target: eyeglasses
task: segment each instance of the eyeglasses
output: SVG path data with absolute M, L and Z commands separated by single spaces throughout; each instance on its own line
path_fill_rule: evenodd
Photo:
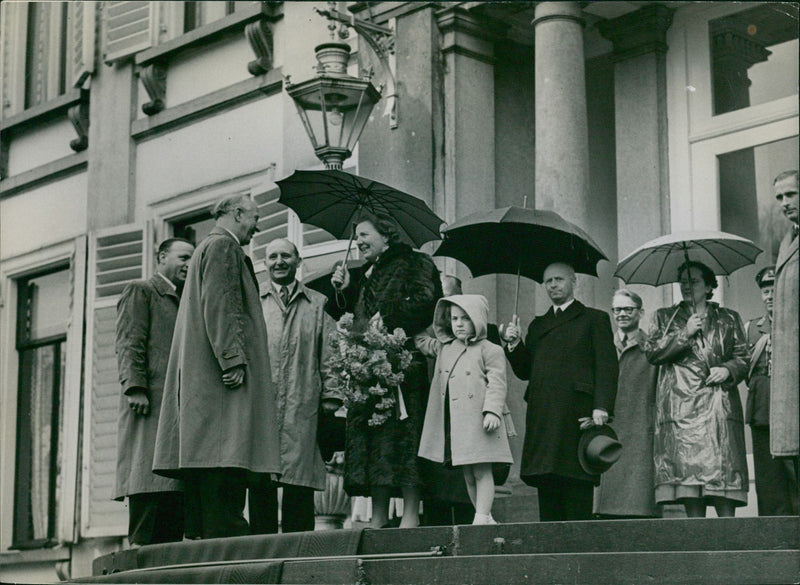
M 612 307 L 611 312 L 615 315 L 624 314 L 628 315 L 632 315 L 634 312 L 640 310 L 636 307 Z

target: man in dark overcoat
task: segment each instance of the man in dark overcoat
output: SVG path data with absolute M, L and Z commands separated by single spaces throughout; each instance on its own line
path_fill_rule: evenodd
M 767 266 L 759 271 L 756 277 L 756 282 L 760 289 L 765 308 L 765 314 L 749 321 L 745 326 L 748 350 L 750 357 L 747 379 L 748 391 L 745 420 L 750 425 L 753 447 L 753 455 L 758 511 L 759 516 L 797 515 L 798 511 L 798 488 L 797 479 L 782 459 L 771 457 L 770 446 L 769 408 L 772 367 L 772 321 L 774 294 L 775 266 Z
M 619 458 L 613 466 L 602 474 L 599 487 L 594 492 L 594 513 L 603 518 L 636 518 L 661 516 L 661 510 L 655 501 L 655 468 L 653 455 L 655 424 L 655 407 L 658 367 L 649 363 L 644 352 L 646 334 L 640 328 L 640 321 L 645 313 L 641 297 L 629 289 L 619 289 L 613 294 L 611 312 L 618 329 L 614 337 L 619 363 L 619 375 L 615 406 L 614 430 L 624 447 Z
M 246 194 L 223 198 L 213 209 L 216 226 L 198 246 L 190 263 L 178 314 L 168 368 L 156 446 L 154 471 L 163 475 L 184 478 L 185 486 L 187 532 L 190 526 L 194 537 L 213 538 L 249 534 L 249 527 L 243 515 L 248 474 L 280 474 L 280 465 L 275 388 L 271 377 L 266 326 L 261 308 L 259 290 L 252 263 L 243 250 L 257 230 L 258 207 Z
M 117 463 L 114 499 L 121 500 L 127 497 L 129 517 L 128 539 L 131 545 L 147 545 L 182 540 L 184 527 L 182 487 L 180 481 L 155 475 L 152 470 L 157 428 L 168 358 L 177 314 L 180 295 L 194 247 L 190 242 L 179 238 L 169 238 L 158 247 L 156 274 L 148 280 L 133 282 L 126 286 L 117 304 L 116 345 L 119 378 L 122 390 L 118 420 Z
M 526 426 L 520 474 L 521 479 L 538 490 L 541 521 L 583 520 L 592 518 L 593 488 L 599 476 L 587 474 L 580 465 L 577 451 L 582 428 L 578 420 L 589 416 L 595 425 L 605 425 L 613 409 L 617 385 L 618 365 L 610 319 L 606 313 L 585 306 L 574 298 L 575 274 L 572 266 L 556 262 L 545 269 L 543 283 L 553 305 L 545 314 L 537 317 L 530 323 L 525 341 L 521 343 L 519 321 L 517 317 L 504 328 L 503 335 L 507 344 L 506 353 L 516 377 L 529 381 L 524 397 L 527 403 Z

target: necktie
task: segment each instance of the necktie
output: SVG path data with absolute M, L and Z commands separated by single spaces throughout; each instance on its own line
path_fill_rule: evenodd
M 555 317 L 558 318 L 563 312 L 563 310 L 559 308 L 556 308 L 554 312 Z
M 622 347 L 626 347 L 627 345 L 628 338 L 627 334 L 623 333 L 622 340 Z
M 288 306 L 289 296 L 289 290 L 287 286 L 281 286 L 279 294 L 280 297 L 283 305 L 286 307 Z

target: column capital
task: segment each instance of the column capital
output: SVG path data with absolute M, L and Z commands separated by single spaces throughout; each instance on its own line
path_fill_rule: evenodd
M 481 19 L 477 18 L 465 9 L 455 6 L 436 11 L 436 20 L 442 36 L 441 50 L 443 54 L 454 53 L 470 57 L 494 65 L 494 42 L 500 38 L 502 32 L 493 25 Z
M 535 27 L 543 22 L 553 20 L 572 21 L 578 24 L 582 27 L 586 25 L 582 10 L 578 2 L 547 1 L 545 2 L 540 2 L 536 5 L 532 25 Z
M 672 22 L 674 10 L 662 4 L 649 4 L 635 11 L 613 19 L 598 22 L 596 26 L 601 35 L 613 43 L 614 47 L 613 60 L 619 61 L 653 52 L 666 53 L 668 48 L 666 42 L 666 33 Z
M 745 69 L 750 67 L 757 63 L 766 61 L 771 53 L 764 45 L 746 34 L 733 27 L 715 26 L 712 30 L 712 43 L 715 62 L 726 61 L 734 61 L 741 64 Z

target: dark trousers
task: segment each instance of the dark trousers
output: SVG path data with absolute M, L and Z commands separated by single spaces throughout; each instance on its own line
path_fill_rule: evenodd
M 277 494 L 278 484 L 267 480 L 252 481 L 249 487 L 248 502 L 250 518 L 251 534 L 274 534 L 278 532 L 278 498 Z M 315 526 L 314 490 L 308 487 L 283 485 L 283 490 L 281 508 L 281 529 L 283 533 L 307 531 L 313 531 Z
M 472 524 L 475 515 L 475 511 L 472 505 L 468 503 L 454 502 L 437 499 L 429 498 L 423 500 L 423 526 L 447 526 L 468 524 Z
M 184 532 L 184 497 L 182 492 L 157 492 L 153 493 L 132 494 L 128 497 L 129 513 L 129 523 L 128 536 L 130 544 L 143 545 L 182 541 Z
M 590 520 L 592 515 L 594 485 L 590 482 L 555 475 L 537 476 L 536 485 L 538 492 L 540 521 L 561 521 Z
M 770 451 L 770 444 L 769 426 L 751 426 L 756 487 L 759 516 L 798 515 L 798 488 L 796 462 L 796 458 L 772 458 Z
M 210 468 L 208 469 L 194 469 L 187 472 L 185 477 L 186 525 L 187 537 L 205 539 L 246 535 L 250 533 L 248 525 L 243 515 L 246 493 L 245 470 L 230 468 Z

